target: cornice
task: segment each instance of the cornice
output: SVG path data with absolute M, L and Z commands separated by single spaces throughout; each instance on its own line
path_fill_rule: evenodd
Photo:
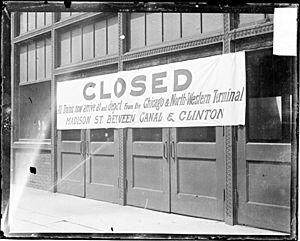
M 150 49 L 143 50 L 135 52 L 129 52 L 123 55 L 121 60 L 125 61 L 129 61 L 137 59 L 142 58 L 150 57 L 162 54 L 189 49 L 205 46 L 218 43 L 221 43 L 223 39 L 223 34 L 219 34 L 213 36 L 205 37 L 200 39 L 183 41 L 178 43 L 166 45 Z
M 240 28 L 230 31 L 229 36 L 231 40 L 235 40 L 250 37 L 265 34 L 274 32 L 273 31 L 273 22 L 270 22 L 263 24 L 249 27 L 245 28 Z

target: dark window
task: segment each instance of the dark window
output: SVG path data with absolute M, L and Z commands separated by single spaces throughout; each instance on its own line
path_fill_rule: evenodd
M 19 139 L 50 139 L 51 137 L 50 133 L 51 129 L 51 108 L 50 81 L 28 85 L 20 86 L 19 111 Z
M 266 50 L 264 51 L 257 51 L 251 52 L 246 55 L 247 77 L 247 137 L 249 142 L 291 142 L 291 137 L 292 85 L 292 57 L 284 57 L 274 56 L 271 50 Z
M 162 128 L 134 128 L 133 131 L 133 141 L 139 141 L 156 142 L 161 142 L 162 140 Z
M 256 14 L 251 13 L 247 14 L 235 14 L 233 15 L 234 19 L 233 28 L 245 27 L 248 26 L 257 24 L 264 23 L 273 19 L 273 14 Z
M 91 138 L 90 136 L 91 142 L 113 142 L 114 140 L 114 129 L 110 128 L 108 129 L 94 129 L 90 131 L 90 132 Z
M 81 139 L 81 130 L 62 130 L 61 133 L 61 140 L 64 141 L 80 141 Z
M 215 142 L 216 138 L 215 137 L 216 133 L 215 132 L 215 127 L 186 127 L 182 128 L 177 128 L 177 141 L 180 142 Z

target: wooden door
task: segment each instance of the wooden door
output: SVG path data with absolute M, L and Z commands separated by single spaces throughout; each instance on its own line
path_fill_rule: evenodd
M 86 197 L 88 198 L 111 202 L 116 203 L 118 202 L 118 178 L 119 174 L 118 155 L 118 131 L 115 129 L 95 129 L 87 131 L 87 143 L 86 141 L 87 149 L 87 158 L 86 193 Z
M 170 147 L 171 179 L 171 212 L 212 219 L 223 220 L 224 186 L 224 172 L 223 149 L 223 127 L 190 127 L 188 128 L 172 128 L 171 133 Z
M 169 212 L 169 174 L 168 151 L 169 130 L 166 128 L 129 128 L 127 136 L 128 140 L 127 144 L 127 177 L 128 183 L 127 200 L 126 204 L 150 209 Z
M 238 223 L 264 228 L 287 232 L 290 230 L 290 199 L 291 165 L 291 113 L 292 91 L 291 85 L 292 81 L 290 68 L 292 67 L 290 59 L 286 57 L 275 57 L 270 50 L 256 51 L 246 55 L 247 73 L 247 101 L 246 126 L 238 129 L 237 176 L 238 204 Z
M 80 130 L 63 130 L 58 132 L 58 144 L 57 167 L 58 178 L 57 183 L 57 192 L 83 197 L 85 196 L 85 162 L 84 141 L 84 133 Z

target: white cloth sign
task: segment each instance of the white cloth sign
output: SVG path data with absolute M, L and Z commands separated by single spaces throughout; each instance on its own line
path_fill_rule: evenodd
M 245 61 L 245 52 L 239 52 L 186 61 L 130 71 L 124 71 L 116 73 L 57 83 L 57 129 L 84 129 L 107 128 L 146 127 L 177 127 L 202 126 L 245 125 L 245 100 L 246 96 Z
M 274 43 L 273 48 L 273 54 L 276 55 L 293 56 L 297 56 L 297 8 L 275 8 L 274 15 L 274 35 L 273 39 Z

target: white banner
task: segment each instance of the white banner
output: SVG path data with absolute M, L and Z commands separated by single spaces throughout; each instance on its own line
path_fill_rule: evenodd
M 206 126 L 245 125 L 246 74 L 245 69 L 245 52 L 238 52 L 163 65 L 130 71 L 124 71 L 116 73 L 62 82 L 57 82 L 57 129 L 85 129 L 108 128 L 144 127 L 173 127 Z

